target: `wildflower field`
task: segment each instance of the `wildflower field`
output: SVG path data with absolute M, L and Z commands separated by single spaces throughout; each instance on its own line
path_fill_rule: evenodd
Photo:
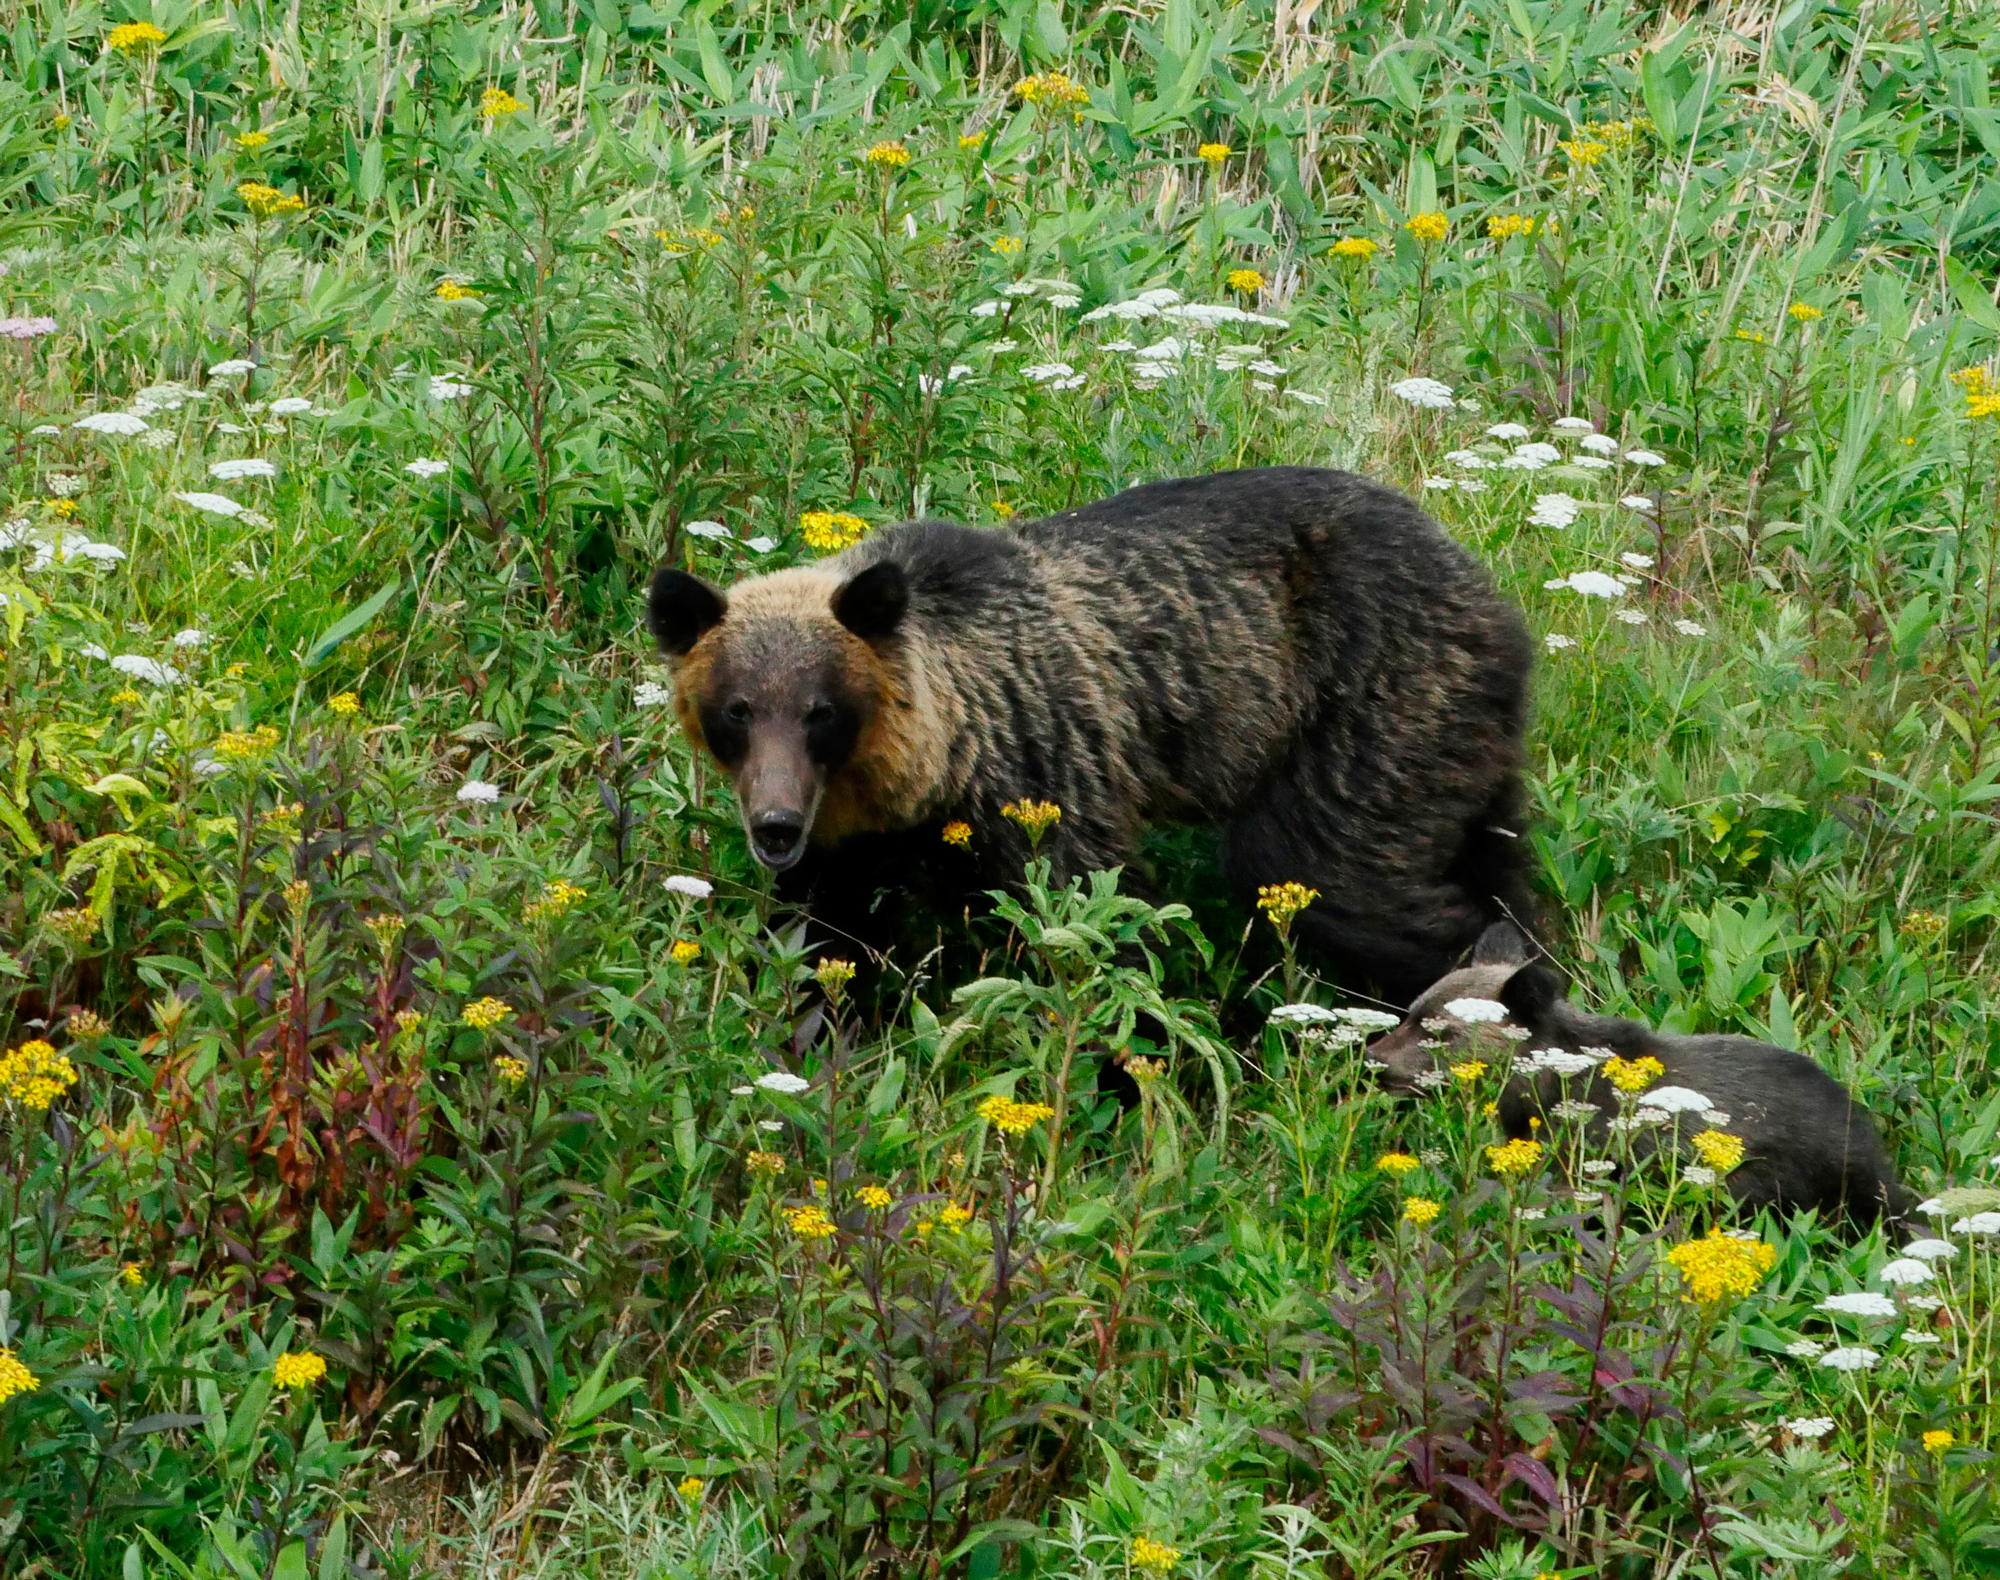
M 1968 1576 L 2000 1574 L 1995 802 L 2000 796 L 1999 12 L 1960 4 L 1625 9 L 1602 0 L 916 0 L 911 4 L 154 0 L 0 0 L 0 1574 L 27 1577 L 1331 1577 Z M 1146 883 L 1054 882 L 1039 861 L 985 915 L 940 909 L 877 972 L 810 960 L 747 853 L 727 787 L 679 735 L 639 602 L 657 564 L 730 579 L 811 559 L 921 513 L 996 527 L 1162 477 L 1281 462 L 1359 469 L 1417 495 L 1525 609 L 1538 641 L 1530 830 L 1549 943 L 1581 1002 L 1676 1029 L 1741 1031 L 1805 1051 L 1868 1104 L 1921 1210 L 1892 1233 L 1718 1212 L 1743 1144 L 1716 1121 L 1646 1158 L 1569 1120 L 1509 1143 L 1490 1112 L 1516 1050 L 1502 1041 L 1411 1100 L 1378 1089 L 1363 1040 L 1394 1016 L 1319 982 L 1289 945 L 1296 894 L 1233 910 L 1198 834 L 1161 832 Z M 1657 1069 L 1614 1072 L 1635 1125 Z

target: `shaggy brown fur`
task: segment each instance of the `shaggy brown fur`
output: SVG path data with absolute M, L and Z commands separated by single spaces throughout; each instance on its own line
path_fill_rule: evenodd
M 1495 595 L 1483 570 L 1408 499 L 1348 473 L 1285 467 L 1149 485 L 1056 517 L 991 532 L 932 522 L 889 528 L 830 560 L 718 590 L 671 569 L 655 578 L 651 624 L 674 663 L 681 722 L 734 773 L 754 851 L 776 869 L 861 833 L 971 822 L 990 874 L 1017 875 L 1025 841 L 1000 810 L 1020 798 L 1056 801 L 1064 818 L 1043 849 L 1066 874 L 1129 863 L 1148 821 L 1220 823 L 1225 870 L 1240 889 L 1299 879 L 1322 896 L 1298 924 L 1302 938 L 1392 990 L 1414 991 L 1443 971 L 1503 909 L 1524 910 L 1517 779 L 1530 647 L 1516 611 Z

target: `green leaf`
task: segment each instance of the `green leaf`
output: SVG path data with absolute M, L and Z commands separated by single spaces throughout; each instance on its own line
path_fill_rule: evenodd
M 402 580 L 398 577 L 387 584 L 358 608 L 345 615 L 326 630 L 309 649 L 303 662 L 307 668 L 314 667 L 328 657 L 346 640 L 357 633 L 378 615 L 401 590 Z

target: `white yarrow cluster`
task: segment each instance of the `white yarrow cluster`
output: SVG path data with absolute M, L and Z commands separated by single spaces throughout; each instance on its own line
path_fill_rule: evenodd
M 474 804 L 494 804 L 499 800 L 501 792 L 499 786 L 491 783 L 470 778 L 460 786 L 455 798 L 461 803 Z
M 635 706 L 642 708 L 654 708 L 670 704 L 673 696 L 671 689 L 650 681 L 640 683 L 635 689 L 633 699 Z
M 209 469 L 209 475 L 217 480 L 228 481 L 257 478 L 275 478 L 278 470 L 272 462 L 259 458 L 239 458 L 212 463 Z
M 1875 1317 L 1889 1317 L 1897 1314 L 1897 1305 L 1888 1297 L 1872 1290 L 1830 1296 L 1818 1303 L 1818 1309 L 1844 1315 Z
M 140 655 L 120 654 L 109 659 L 111 667 L 115 670 L 158 686 L 171 686 L 179 683 L 186 678 L 181 671 L 154 659 Z
M 697 899 L 705 899 L 713 894 L 713 885 L 707 880 L 689 874 L 673 874 L 664 879 L 664 888 L 669 892 Z
M 452 467 L 448 461 L 435 458 L 419 458 L 406 464 L 404 470 L 414 476 L 427 479 L 449 472 Z
M 1638 1104 L 1668 1113 L 1702 1112 L 1712 1107 L 1710 1100 L 1697 1091 L 1682 1086 L 1668 1085 L 1642 1092 L 1637 1099 Z
M 173 497 L 195 509 L 208 513 L 231 518 L 242 515 L 244 507 L 232 499 L 212 492 L 194 491 L 175 492 Z
M 1609 600 L 1623 597 L 1628 589 L 1623 579 L 1601 572 L 1585 570 L 1573 573 L 1566 577 L 1544 581 L 1544 589 L 1551 591 L 1568 590 L 1587 597 L 1595 597 Z
M 1901 1286 L 1921 1284 L 1932 1281 L 1936 1276 L 1934 1270 L 1927 1261 L 1906 1256 L 1887 1262 L 1877 1275 L 1878 1280 L 1885 1284 Z
M 71 425 L 75 428 L 113 436 L 135 436 L 147 432 L 150 425 L 140 418 L 124 412 L 103 412 L 85 416 Z
M 789 1095 L 796 1095 L 809 1089 L 810 1082 L 792 1073 L 781 1071 L 773 1071 L 757 1078 L 753 1085 L 764 1090 Z
M 475 392 L 475 385 L 444 375 L 431 375 L 428 382 L 428 390 L 432 399 L 439 401 L 451 401 L 465 398 Z
M 1424 409 L 1455 409 L 1454 393 L 1451 387 L 1435 379 L 1424 377 L 1411 377 L 1389 385 L 1389 393 L 1412 406 Z
M 1878 1364 L 1881 1358 L 1878 1352 L 1865 1346 L 1846 1346 L 1829 1350 L 1819 1358 L 1819 1365 L 1843 1372 L 1853 1372 L 1871 1369 Z
M 1505 1005 L 1493 1000 L 1477 997 L 1466 997 L 1450 1001 L 1443 1006 L 1445 1014 L 1466 1024 L 1496 1024 L 1507 1019 L 1509 1013 Z
M 1793 1436 L 1804 1441 L 1816 1441 L 1834 1431 L 1837 1423 L 1831 1417 L 1802 1417 L 1784 1421 L 1780 1424 Z
M 1584 502 L 1564 493 L 1537 494 L 1528 521 L 1532 525 L 1561 529 L 1569 527 L 1574 523 L 1583 508 Z

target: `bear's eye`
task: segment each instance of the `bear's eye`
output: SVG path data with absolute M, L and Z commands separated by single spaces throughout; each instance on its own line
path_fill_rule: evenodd
M 739 699 L 730 703 L 724 710 L 724 718 L 732 724 L 740 726 L 748 724 L 752 717 L 752 707 L 746 700 Z
M 816 729 L 826 727 L 834 721 L 835 715 L 833 708 L 825 704 L 818 704 L 811 708 L 805 715 L 804 723 L 808 729 Z

